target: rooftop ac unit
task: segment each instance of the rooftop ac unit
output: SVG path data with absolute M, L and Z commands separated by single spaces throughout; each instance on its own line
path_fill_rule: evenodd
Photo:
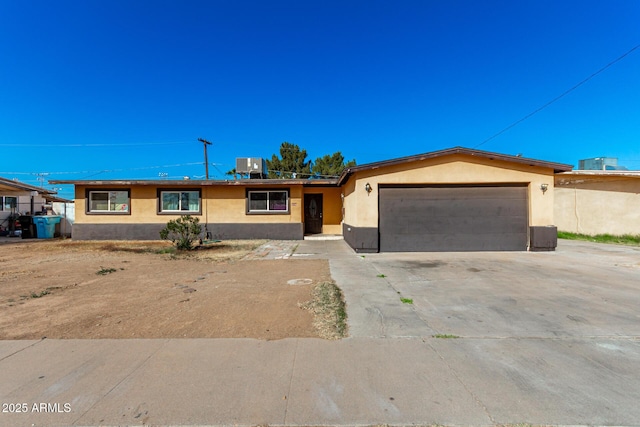
M 240 174 L 249 174 L 250 177 L 263 177 L 266 173 L 266 161 L 262 158 L 255 158 L 252 157 L 248 158 L 236 158 L 236 172 Z

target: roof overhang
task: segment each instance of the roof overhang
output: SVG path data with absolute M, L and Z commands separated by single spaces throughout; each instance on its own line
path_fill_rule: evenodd
M 573 166 L 571 165 L 551 162 L 533 159 L 478 150 L 461 147 L 455 147 L 453 148 L 416 155 L 387 160 L 383 161 L 360 165 L 345 169 L 338 180 L 338 185 L 342 185 L 353 174 L 357 172 L 372 170 L 388 166 L 404 164 L 453 155 L 464 155 L 494 160 L 498 160 L 507 162 L 551 169 L 556 173 L 564 172 L 572 170 Z
M 269 187 L 300 185 L 307 187 L 318 187 L 337 186 L 338 179 L 246 179 L 242 180 L 52 180 L 48 182 L 51 184 L 69 184 L 87 186 L 130 186 L 181 187 L 231 186 L 251 187 L 256 186 L 271 186 Z
M 53 191 L 47 190 L 43 188 L 34 186 L 17 181 L 15 181 L 0 177 L 0 192 L 19 193 L 27 193 L 35 191 L 44 196 L 54 194 L 56 193 Z
M 610 181 L 613 179 L 622 180 L 629 180 L 640 179 L 640 171 L 623 171 L 577 170 L 573 171 L 556 174 L 555 179 L 555 184 L 559 186 L 585 183 L 589 182 L 592 183 Z

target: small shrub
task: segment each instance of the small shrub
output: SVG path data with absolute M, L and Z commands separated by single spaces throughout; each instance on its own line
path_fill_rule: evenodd
M 407 304 L 413 304 L 413 299 L 407 298 L 400 298 L 401 302 Z
M 39 294 L 34 292 L 31 293 L 31 298 L 40 298 L 51 293 L 50 292 L 47 288 L 47 290 L 41 291 Z
M 114 268 L 109 268 L 101 267 L 101 269 L 95 273 L 98 275 L 106 275 L 118 271 Z
M 202 231 L 202 227 L 199 223 L 199 218 L 188 215 L 184 215 L 175 220 L 170 220 L 165 228 L 160 231 L 160 237 L 164 240 L 170 240 L 175 244 L 177 249 L 182 250 L 189 250 L 193 249 L 193 244 L 199 237 Z

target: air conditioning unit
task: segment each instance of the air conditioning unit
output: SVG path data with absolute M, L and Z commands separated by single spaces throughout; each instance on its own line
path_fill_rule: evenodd
M 267 172 L 266 161 L 262 158 L 247 157 L 243 158 L 236 158 L 236 173 L 241 174 L 248 174 L 250 178 L 264 178 Z

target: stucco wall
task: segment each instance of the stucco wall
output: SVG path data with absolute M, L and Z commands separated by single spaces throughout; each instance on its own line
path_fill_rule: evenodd
M 304 194 L 323 194 L 323 225 L 322 234 L 342 234 L 342 208 L 341 189 L 337 187 L 304 187 Z
M 246 189 L 264 190 L 264 187 L 228 186 L 208 186 L 202 188 L 202 211 L 200 215 L 193 215 L 199 217 L 202 223 L 244 223 L 248 224 L 257 223 L 301 223 L 303 211 L 302 202 L 302 186 L 294 186 L 288 187 L 290 191 L 290 206 L 289 213 L 283 214 L 246 214 Z M 130 189 L 130 214 L 86 214 L 86 186 L 76 186 L 75 194 L 76 202 L 76 224 L 107 224 L 111 223 L 132 224 L 163 224 L 180 216 L 177 215 L 158 214 L 157 186 L 109 186 L 108 189 Z
M 627 234 L 640 235 L 640 178 L 606 177 L 576 176 L 570 177 L 560 175 L 556 176 L 555 202 L 555 219 L 559 231 L 564 231 L 591 235 L 600 234 L 622 235 Z
M 378 227 L 378 186 L 382 184 L 477 184 L 528 183 L 529 213 L 529 226 L 545 226 L 554 224 L 554 189 L 553 170 L 508 162 L 463 155 L 453 155 L 440 158 L 430 159 L 419 162 L 383 167 L 377 169 L 358 172 L 350 178 L 351 187 L 345 187 L 345 224 L 361 227 Z M 369 194 L 364 190 L 367 182 L 373 189 Z M 540 188 L 543 183 L 549 186 L 544 194 Z
M 24 191 L 17 191 L 13 192 L 5 191 L 0 194 L 0 196 L 13 197 L 17 197 L 17 201 L 16 212 L 22 214 L 34 214 L 31 211 L 31 196 L 30 192 Z M 33 202 L 34 212 L 41 212 L 42 207 L 45 203 L 45 199 L 39 194 L 33 197 Z M 0 218 L 8 217 L 11 213 L 10 209 L 0 209 Z
M 210 223 L 296 223 L 302 222 L 303 207 L 302 204 L 302 186 L 296 186 L 287 187 L 289 190 L 289 214 L 246 214 L 246 190 L 261 190 L 272 189 L 283 190 L 287 188 L 248 187 L 218 186 L 204 187 L 203 196 L 206 204 L 203 204 L 203 222 L 206 217 Z

